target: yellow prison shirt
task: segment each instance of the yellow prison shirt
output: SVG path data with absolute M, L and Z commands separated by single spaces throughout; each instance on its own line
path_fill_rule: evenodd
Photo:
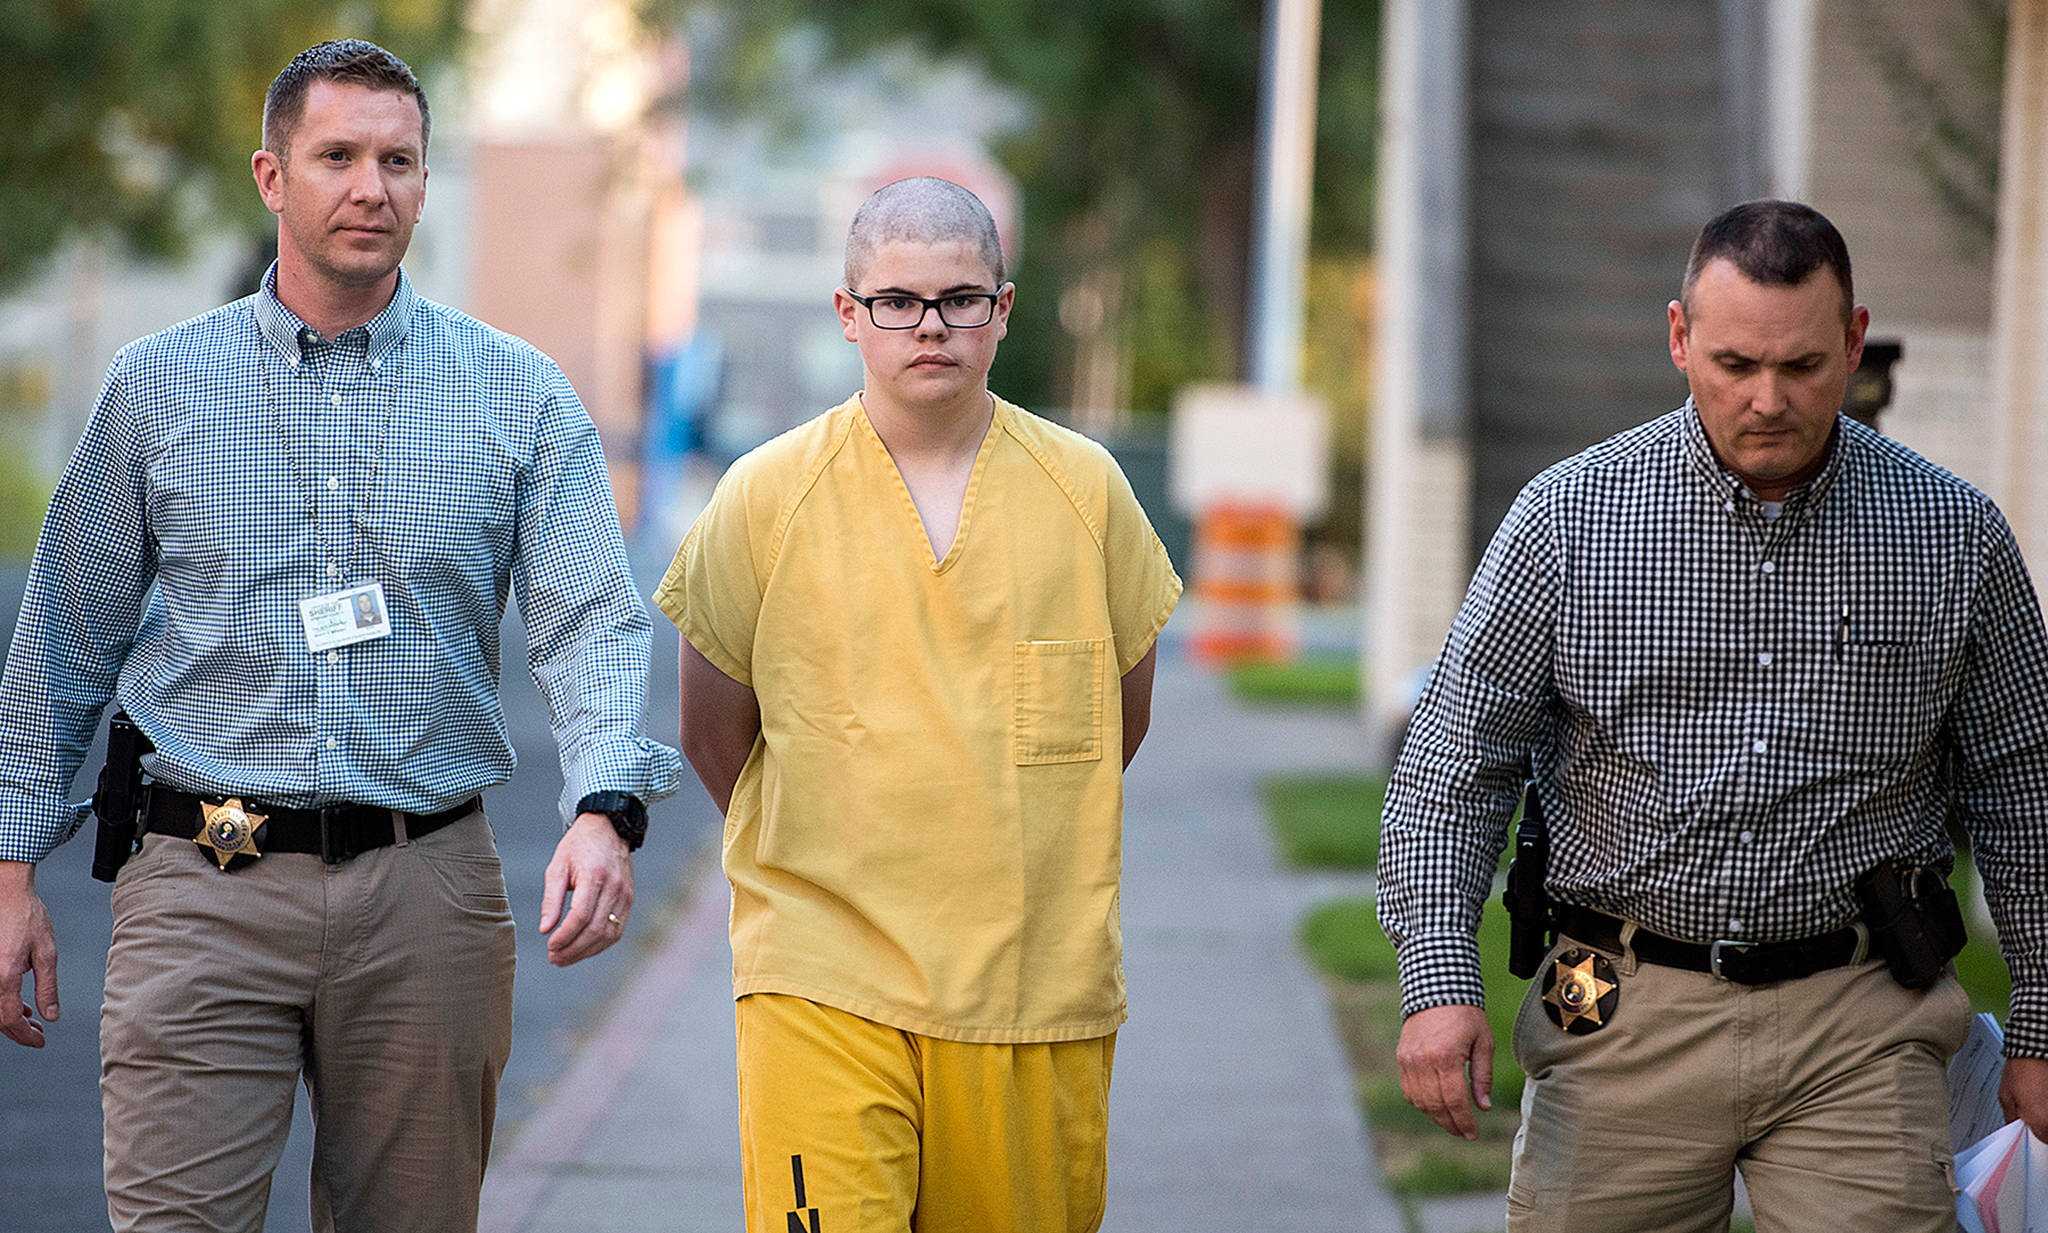
M 937 563 L 907 489 L 857 397 L 753 451 L 735 463 L 688 534 L 653 599 L 709 662 L 756 693 L 763 727 L 734 791 L 724 830 L 724 868 L 731 883 L 735 997 L 762 991 L 796 995 L 904 1030 L 958 1041 L 1012 1043 L 1087 1039 L 1114 1031 L 1126 1013 L 1118 909 L 1122 797 L 1120 677 L 1151 649 L 1182 590 L 1165 551 L 1117 465 L 1101 446 L 1000 400 L 971 472 L 956 540 Z

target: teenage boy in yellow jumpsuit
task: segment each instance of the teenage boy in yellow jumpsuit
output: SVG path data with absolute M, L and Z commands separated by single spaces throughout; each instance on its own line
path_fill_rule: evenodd
M 946 180 L 916 178 L 881 188 L 854 215 L 836 310 L 866 369 L 861 393 L 738 460 L 684 541 L 654 599 L 683 632 L 682 745 L 725 817 L 724 868 L 730 880 L 745 1194 L 749 1232 L 1079 1233 L 1100 1227 L 1105 1191 L 1107 1105 L 1115 1032 L 1126 1014 L 1118 907 L 1123 772 L 1148 725 L 1157 637 L 1182 587 L 1120 469 L 1102 447 L 990 395 L 986 378 L 1014 301 L 994 223 L 978 198 Z

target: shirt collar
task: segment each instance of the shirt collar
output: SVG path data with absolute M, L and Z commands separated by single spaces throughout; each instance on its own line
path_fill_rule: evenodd
M 1741 481 L 1725 468 L 1713 451 L 1693 400 L 1689 396 L 1683 408 L 1683 448 L 1689 464 L 1721 499 L 1731 500 L 1748 491 Z M 1820 473 L 1811 480 L 1786 492 L 1784 502 L 1788 510 L 1807 504 L 1816 504 L 1834 488 L 1845 466 L 1844 456 L 1851 448 L 1852 432 L 1839 415 L 1828 444 L 1828 457 Z
M 274 261 L 265 274 L 254 302 L 254 311 L 259 328 L 267 343 L 295 367 L 303 361 L 305 347 L 318 341 L 319 335 L 279 300 L 276 294 L 277 265 Z M 389 303 L 363 327 L 367 334 L 366 355 L 373 368 L 378 367 L 406 337 L 417 300 L 407 275 L 401 266 L 394 293 Z

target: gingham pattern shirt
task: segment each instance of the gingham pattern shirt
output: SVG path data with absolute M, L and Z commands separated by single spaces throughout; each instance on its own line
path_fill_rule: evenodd
M 528 629 L 530 670 L 550 708 L 565 780 L 563 817 L 586 792 L 622 789 L 652 801 L 676 789 L 679 755 L 638 735 L 652 635 L 627 564 L 597 432 L 558 367 L 528 344 L 415 294 L 402 270 L 393 300 L 374 320 L 326 341 L 276 299 L 274 267 L 257 294 L 140 340 L 119 352 L 46 517 L 0 688 L 0 859 L 38 861 L 77 830 L 86 815 L 67 795 L 110 697 L 155 741 L 154 775 L 195 793 L 238 793 L 296 808 L 348 800 L 415 812 L 437 811 L 507 779 L 515 763 L 497 693 L 500 622 L 509 590 L 516 591 Z M 309 651 L 299 601 L 371 580 L 384 585 L 391 635 L 325 652 Z
M 2006 1041 L 2014 1055 L 2048 1056 L 2048 635 L 2012 533 L 1989 498 L 1893 441 L 1843 419 L 1824 473 L 1788 495 L 1776 521 L 1715 458 L 1691 404 L 1547 469 L 1521 492 L 1482 559 L 1417 711 L 1386 800 L 1378 886 L 1381 921 L 1398 948 L 1404 1011 L 1484 1000 L 1474 933 L 1524 777 L 1537 778 L 1552 831 L 1548 886 L 1554 898 L 1634 920 L 1654 931 L 1691 941 L 1796 939 L 1834 930 L 1857 916 L 1852 881 L 1887 857 L 1950 861 L 1944 822 L 1953 809 L 1969 829 L 2015 986 Z

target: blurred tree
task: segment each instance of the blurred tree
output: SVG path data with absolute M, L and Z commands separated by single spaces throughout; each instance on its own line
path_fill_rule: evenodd
M 249 156 L 259 143 L 262 101 L 270 82 L 295 53 L 325 38 L 356 35 L 390 47 L 423 75 L 450 59 L 463 36 L 463 0 L 105 0 L 0 0 L 0 228 L 0 292 L 21 284 L 65 241 L 77 235 L 111 236 L 136 255 L 174 257 L 198 222 L 258 232 L 271 220 L 250 184 Z
M 1123 385 L 1133 408 L 1159 412 L 1186 381 L 1236 377 L 1244 347 L 1264 0 L 754 0 L 643 0 L 651 21 L 677 20 L 689 9 L 714 9 L 723 25 L 725 48 L 693 83 L 697 103 L 735 111 L 772 110 L 779 83 L 777 45 L 798 28 L 822 30 L 843 62 L 905 44 L 932 56 L 967 57 L 1032 104 L 1033 122 L 996 152 L 1022 185 L 1025 203 L 1018 322 L 999 359 L 999 382 L 1015 396 L 1041 406 L 1061 406 L 1071 397 L 1076 334 L 1105 330 L 1126 353 Z M 1375 0 L 1324 3 L 1312 249 L 1319 258 L 1362 259 L 1370 247 L 1380 7 Z

